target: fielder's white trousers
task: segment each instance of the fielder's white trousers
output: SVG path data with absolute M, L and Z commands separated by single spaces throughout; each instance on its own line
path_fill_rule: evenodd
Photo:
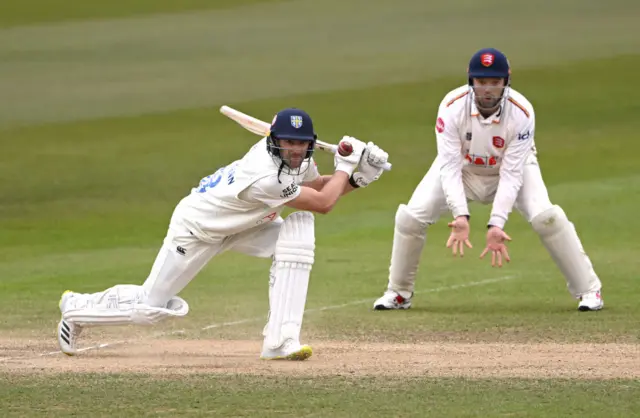
M 514 206 L 531 225 L 565 277 L 569 291 L 576 297 L 599 290 L 601 283 L 581 243 L 574 226 L 567 218 L 563 210 L 551 202 L 536 159 L 532 158 L 524 165 L 523 182 Z M 426 228 L 437 222 L 443 213 L 449 212 L 440 177 L 440 162 L 437 157 L 429 170 L 417 187 L 407 205 L 400 205 L 397 215 L 389 278 L 389 289 L 400 293 L 405 297 L 409 297 L 413 292 L 420 255 L 426 239 Z M 486 204 L 493 202 L 499 183 L 499 176 L 480 176 L 463 170 L 463 183 L 466 199 Z

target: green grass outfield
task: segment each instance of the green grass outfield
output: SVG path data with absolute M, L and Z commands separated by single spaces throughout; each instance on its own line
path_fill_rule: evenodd
M 460 0 L 434 5 L 419 0 L 373 1 L 120 1 L 94 5 L 78 1 L 11 1 L 0 6 L 0 306 L 0 416 L 8 416 L 430 416 L 630 416 L 640 410 L 640 332 L 638 303 L 640 172 L 636 169 L 640 147 L 640 105 L 636 71 L 640 64 L 639 2 L 627 1 L 547 0 L 515 6 L 506 0 L 479 2 Z M 322 139 L 333 141 L 346 134 L 374 141 L 388 151 L 395 168 L 370 187 L 345 197 L 331 214 L 316 217 L 317 249 L 302 336 L 317 349 L 308 363 L 275 365 L 257 360 L 267 308 L 268 261 L 229 253 L 216 258 L 182 294 L 192 307 L 188 317 L 152 328 L 89 330 L 81 345 L 113 344 L 69 359 L 56 353 L 57 300 L 64 289 L 91 293 L 119 283 L 142 283 L 162 242 L 174 205 L 204 176 L 240 156 L 258 139 L 217 112 L 224 103 L 268 121 L 279 108 L 294 106 L 308 110 Z M 467 59 L 474 51 L 489 44 L 505 50 L 513 67 L 513 85 L 536 106 L 538 156 L 553 202 L 562 206 L 575 225 L 604 285 L 605 311 L 579 314 L 558 270 L 526 222 L 515 212 L 507 225 L 512 262 L 500 270 L 479 259 L 489 208 L 472 204 L 472 249 L 464 259 L 453 259 L 444 246 L 448 233 L 445 221 L 431 227 L 419 274 L 413 308 L 406 312 L 371 312 L 371 303 L 385 289 L 396 205 L 406 201 L 436 155 L 433 127 L 437 107 L 444 93 L 464 83 Z M 318 155 L 320 170 L 330 174 L 333 165 L 329 155 Z

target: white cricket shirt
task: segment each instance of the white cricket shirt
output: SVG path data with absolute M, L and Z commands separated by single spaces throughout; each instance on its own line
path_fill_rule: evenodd
M 439 107 L 435 130 L 437 139 L 437 150 L 441 165 L 441 180 L 448 205 L 454 217 L 469 214 L 463 183 L 463 171 L 474 176 L 483 177 L 500 177 L 493 204 L 489 224 L 503 228 L 513 207 L 522 184 L 524 163 L 528 160 L 537 158 L 534 141 L 535 121 L 533 106 L 523 95 L 510 88 L 505 92 L 507 98 L 496 112 L 488 118 L 484 118 L 479 112 L 476 106 L 472 89 L 467 84 L 449 92 L 442 101 Z
M 301 168 L 303 175 L 290 175 L 283 171 L 278 175 L 279 166 L 267 151 L 266 138 L 264 138 L 251 148 L 243 158 L 221 168 L 214 173 L 202 179 L 197 187 L 193 188 L 190 194 L 182 199 L 176 208 L 174 216 L 178 216 L 183 224 L 197 237 L 207 242 L 216 242 L 226 237 L 274 220 L 280 215 L 286 203 L 300 195 L 300 184 L 316 179 L 319 175 L 315 162 L 311 159 L 304 162 Z

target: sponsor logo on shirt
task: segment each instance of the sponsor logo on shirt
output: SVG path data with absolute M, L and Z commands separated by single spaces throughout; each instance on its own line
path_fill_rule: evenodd
M 296 194 L 298 190 L 298 185 L 294 183 L 291 184 L 284 189 L 283 190 L 280 196 L 280 197 L 285 198 L 289 197 Z
M 490 168 L 498 164 L 499 157 L 495 156 L 484 156 L 473 154 L 466 153 L 465 157 L 466 161 L 471 165 L 482 167 L 486 167 Z

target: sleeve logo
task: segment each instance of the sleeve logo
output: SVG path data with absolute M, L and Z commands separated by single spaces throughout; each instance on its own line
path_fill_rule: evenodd
M 294 183 L 291 184 L 284 189 L 283 188 L 281 195 L 279 195 L 283 198 L 286 198 L 291 196 L 297 193 L 298 189 L 298 185 Z

